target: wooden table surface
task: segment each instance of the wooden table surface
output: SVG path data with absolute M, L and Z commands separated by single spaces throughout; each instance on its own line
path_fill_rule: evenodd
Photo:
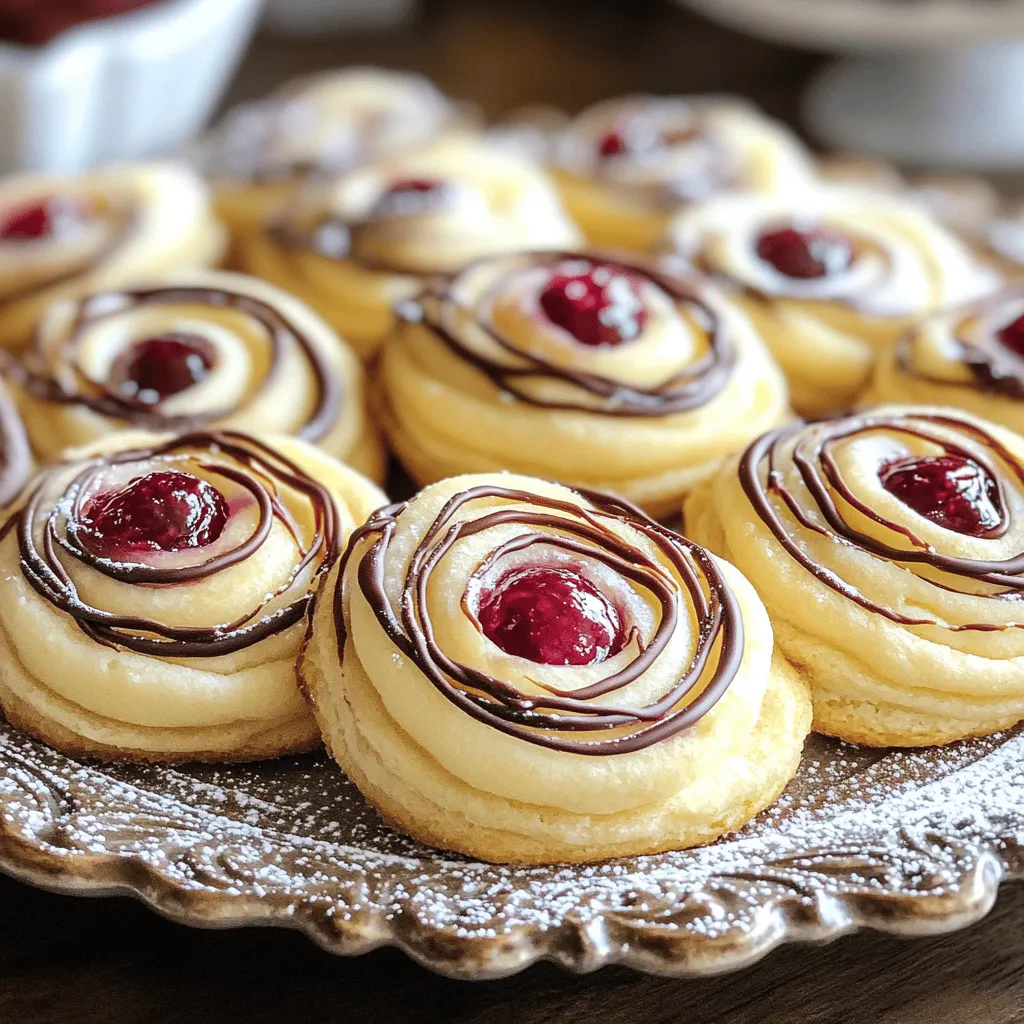
M 545 964 L 506 981 L 471 984 L 438 979 L 394 951 L 384 950 L 354 961 L 331 958 L 296 934 L 261 930 L 198 933 L 167 922 L 128 900 L 86 900 L 41 893 L 0 877 L 0 1024 L 211 1024 L 222 1021 L 261 1024 L 444 1022 L 455 1024 L 549 1024 L 555 1022 L 638 1024 L 685 1021 L 689 1024 L 1004 1024 L 1024 1020 L 1024 887 L 1007 888 L 988 920 L 959 934 L 905 941 L 871 934 L 850 936 L 826 947 L 788 946 L 743 973 L 710 980 L 684 981 L 644 977 L 618 968 L 576 978 Z M 423 18 L 395 35 L 310 43 L 257 40 L 232 90 L 232 99 L 253 98 L 291 74 L 355 61 L 422 70 L 453 95 L 476 100 L 490 116 L 524 103 L 555 102 L 571 108 L 624 91 L 731 91 L 750 96 L 781 118 L 794 118 L 800 88 L 817 59 L 725 32 L 656 0 L 440 0 L 428 4 Z

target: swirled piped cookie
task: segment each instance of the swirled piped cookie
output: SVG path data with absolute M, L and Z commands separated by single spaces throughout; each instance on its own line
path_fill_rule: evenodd
M 77 176 L 30 174 L 9 177 L 0 181 L 0 345 L 14 350 L 25 345 L 46 308 L 58 299 L 159 277 L 175 271 L 212 265 L 222 257 L 226 234 L 212 212 L 208 190 L 199 177 L 184 167 L 157 163 L 119 165 Z
M 858 415 L 770 432 L 685 503 L 686 534 L 732 562 L 756 584 L 771 617 L 780 650 L 812 687 L 816 730 L 878 747 L 927 745 L 995 732 L 1024 718 L 1024 471 L 1024 438 L 971 415 L 946 407 L 886 406 Z
M 497 862 L 584 861 L 699 845 L 743 824 L 776 798 L 795 771 L 810 722 L 809 694 L 790 668 L 774 656 L 771 625 L 751 585 L 733 568 L 616 499 L 510 474 L 459 477 L 429 487 L 407 504 L 379 511 L 355 536 L 317 601 L 299 673 L 328 745 L 346 773 L 383 815 L 422 841 Z
M 848 408 L 868 384 L 877 354 L 891 346 L 910 324 L 944 306 L 969 301 L 996 288 L 997 276 L 977 262 L 969 249 L 915 203 L 868 190 L 824 186 L 782 196 L 723 196 L 681 213 L 667 235 L 669 247 L 730 289 L 755 323 L 789 379 L 793 405 L 800 413 L 815 416 Z
M 883 404 L 897 401 L 956 406 L 1024 434 L 1024 290 L 1001 291 L 990 298 L 938 312 L 911 327 L 898 342 L 880 358 L 870 387 L 861 399 L 866 404 Z
M 66 447 L 85 444 L 128 426 L 159 432 L 211 428 L 278 433 L 302 437 L 378 480 L 382 476 L 384 458 L 379 438 L 365 417 L 363 369 L 357 358 L 321 318 L 299 301 L 270 285 L 244 275 L 202 271 L 171 277 L 166 283 L 97 293 L 53 305 L 38 327 L 33 345 L 8 372 L 36 454 L 50 460 Z
M 173 437 L 126 432 L 75 452 L 40 475 L 23 493 L 0 532 L 0 707 L 9 721 L 65 752 L 108 759 L 233 761 L 269 757 L 314 747 L 320 736 L 294 681 L 309 600 L 352 532 L 386 499 L 375 485 L 311 445 L 291 437 L 262 440 L 236 433 L 196 433 Z
M 199 157 L 214 186 L 217 211 L 235 233 L 256 230 L 274 209 L 313 179 L 343 172 L 423 146 L 460 123 L 460 111 L 426 79 L 414 74 L 366 67 L 353 67 L 306 77 L 288 83 L 265 100 L 233 109 L 204 143 Z
M 246 247 L 246 269 L 308 300 L 363 356 L 371 356 L 394 324 L 393 305 L 420 292 L 426 277 L 454 272 L 474 258 L 523 249 L 557 249 L 577 243 L 578 231 L 562 210 L 555 191 L 543 172 L 528 161 L 501 153 L 486 143 L 462 137 L 444 140 L 413 155 L 374 165 L 308 192 L 271 219 L 263 232 Z
M 657 97 L 640 95 L 605 101 L 585 110 L 562 131 L 554 146 L 553 171 L 565 204 L 591 244 L 648 250 L 658 241 L 673 216 L 684 207 L 722 192 L 748 191 L 765 192 L 802 188 L 815 178 L 813 160 L 793 134 L 746 102 L 728 97 Z
M 658 515 L 676 510 L 680 497 L 715 470 L 725 456 L 740 449 L 765 430 L 790 417 L 785 382 L 747 317 L 713 288 L 640 257 L 629 263 L 583 254 L 529 252 L 479 261 L 400 308 L 400 325 L 385 346 L 379 370 L 381 417 L 396 454 L 421 484 L 459 473 L 510 469 L 620 493 Z

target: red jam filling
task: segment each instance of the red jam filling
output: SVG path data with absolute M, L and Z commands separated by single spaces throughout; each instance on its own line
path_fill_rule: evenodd
M 1018 355 L 1024 357 L 1024 314 L 999 330 L 996 335 L 999 342 L 1006 348 Z
M 202 547 L 220 538 L 229 516 L 228 502 L 212 484 L 186 473 L 175 471 L 158 471 L 136 479 L 120 489 L 94 496 L 85 507 L 77 531 L 78 538 L 86 549 L 99 556 L 112 559 L 147 551 L 171 552 Z
M 670 149 L 693 142 L 700 132 L 692 126 L 675 129 L 660 129 L 647 118 L 637 117 L 624 124 L 609 129 L 596 138 L 595 147 L 600 159 L 610 159 L 626 155 L 639 156 L 659 150 Z
M 625 644 L 619 612 L 597 588 L 576 571 L 565 568 L 537 566 L 514 570 L 502 577 L 481 603 L 477 616 L 485 636 L 506 653 L 541 664 L 558 665 L 587 665 L 601 662 L 619 652 Z
M 756 250 L 759 257 L 787 277 L 798 279 L 814 279 L 827 277 L 845 270 L 850 266 L 854 256 L 853 245 L 849 239 L 839 234 L 819 229 L 801 230 L 791 227 L 787 227 L 762 233 L 757 239 Z
M 614 129 L 606 132 L 597 139 L 597 151 L 601 157 L 608 158 L 620 156 L 628 152 L 630 148 L 624 133 Z
M 904 504 L 942 527 L 970 536 L 984 536 L 1001 523 L 1001 512 L 998 485 L 984 468 L 971 460 L 955 454 L 921 458 L 910 456 L 885 463 L 879 471 L 879 478 L 884 488 Z
M 611 346 L 635 339 L 641 332 L 649 316 L 640 295 L 640 281 L 634 274 L 609 264 L 596 265 L 583 261 L 555 267 L 539 298 L 540 307 L 551 322 L 565 330 L 581 343 L 590 346 Z
M 156 0 L 0 0 L 0 38 L 28 44 L 43 44 L 82 22 L 117 15 L 156 2 Z
M 111 383 L 121 397 L 143 406 L 151 406 L 198 383 L 207 377 L 214 363 L 212 352 L 207 342 L 199 336 L 181 332 L 171 332 L 166 334 L 137 341 L 115 362 L 111 375 Z
M 54 196 L 35 202 L 27 203 L 10 209 L 0 214 L 0 241 L 17 243 L 38 241 L 65 236 L 84 220 L 84 211 L 79 203 L 65 197 Z
M 451 191 L 450 186 L 442 180 L 409 178 L 393 181 L 387 190 L 380 195 L 371 211 L 371 217 L 397 217 L 416 216 L 439 209 L 447 202 Z

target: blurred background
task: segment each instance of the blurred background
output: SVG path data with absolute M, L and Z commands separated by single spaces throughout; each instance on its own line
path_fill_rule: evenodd
M 551 102 L 574 111 L 597 100 L 631 91 L 676 92 L 730 91 L 755 99 L 771 113 L 795 122 L 800 87 L 822 59 L 809 53 L 764 41 L 718 25 L 667 0 L 424 0 L 411 16 L 390 31 L 329 33 L 318 38 L 285 36 L 268 26 L 257 36 L 229 92 L 232 101 L 257 97 L 296 73 L 343 64 L 368 63 L 423 72 L 449 94 L 478 102 L 489 117 L 496 117 L 517 106 Z
M 671 93 L 731 92 L 753 99 L 771 114 L 800 127 L 823 148 L 876 154 L 919 167 L 955 167 L 1015 174 L 1024 164 L 1024 0 L 0 0 L 0 168 L 67 169 L 172 150 L 197 131 L 220 108 L 259 97 L 296 74 L 351 64 L 373 64 L 425 73 L 448 94 L 475 102 L 491 119 L 522 105 L 547 103 L 573 111 L 602 98 L 635 91 Z

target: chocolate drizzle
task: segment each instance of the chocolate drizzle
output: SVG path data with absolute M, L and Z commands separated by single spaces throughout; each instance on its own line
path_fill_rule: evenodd
M 951 625 L 931 617 L 909 615 L 871 600 L 831 569 L 812 558 L 799 539 L 803 530 L 912 571 L 919 565 L 931 571 L 930 575 L 915 574 L 936 586 L 986 599 L 1019 600 L 1024 596 L 1024 551 L 1006 559 L 986 560 L 943 554 L 904 525 L 885 519 L 856 495 L 844 480 L 833 450 L 838 443 L 877 431 L 902 435 L 937 446 L 945 454 L 970 459 L 996 482 L 1001 521 L 984 535 L 986 540 L 1004 537 L 1011 525 L 1006 498 L 1006 480 L 1009 475 L 1024 490 L 1024 466 L 1013 453 L 979 426 L 954 416 L 931 413 L 868 413 L 810 425 L 789 425 L 766 434 L 747 449 L 739 465 L 739 480 L 754 510 L 790 557 L 832 590 L 895 623 L 911 626 L 938 625 L 953 631 L 998 631 L 1009 627 L 985 622 Z M 843 516 L 843 503 L 910 544 L 909 548 L 896 546 L 851 526 Z M 787 485 L 779 462 L 790 459 L 810 497 L 809 508 Z M 999 588 L 987 594 L 960 590 L 967 582 Z M 961 445 L 944 433 L 951 430 L 973 444 Z M 792 441 L 793 446 L 789 457 L 781 449 Z M 944 582 L 937 582 L 934 573 L 942 573 Z
M 900 339 L 895 352 L 896 365 L 903 374 L 941 386 L 974 388 L 1016 400 L 1024 400 L 1024 358 L 1001 343 L 997 334 L 1006 322 L 1005 309 L 1016 306 L 1015 312 L 1024 313 L 1024 290 L 1003 291 L 996 295 L 937 315 L 936 320 L 929 320 L 912 328 Z M 955 344 L 958 361 L 973 375 L 971 380 L 946 379 L 926 372 L 918 367 L 915 350 L 924 329 L 937 321 L 951 320 L 950 333 Z M 979 327 L 968 339 L 965 328 L 971 323 L 979 323 Z
M 430 286 L 416 299 L 402 304 L 396 311 L 400 320 L 426 327 L 453 353 L 485 374 L 501 391 L 526 404 L 549 409 L 576 410 L 610 416 L 635 417 L 657 417 L 692 411 L 706 405 L 726 388 L 736 364 L 735 344 L 719 316 L 703 299 L 695 282 L 656 266 L 652 261 L 616 264 L 667 293 L 678 306 L 686 310 L 708 337 L 708 351 L 693 363 L 658 385 L 644 388 L 582 370 L 566 369 L 520 349 L 496 328 L 491 313 L 495 301 L 519 274 L 537 267 L 551 267 L 565 261 L 587 260 L 585 254 L 564 252 L 533 252 L 488 258 L 471 263 L 458 274 L 435 286 Z M 513 360 L 512 364 L 492 360 L 471 350 L 462 339 L 463 329 L 453 323 L 457 313 L 472 312 L 472 325 L 482 331 Z M 508 268 L 469 311 L 459 297 L 465 277 L 488 263 L 507 264 Z M 545 400 L 532 395 L 522 384 L 541 380 L 563 382 L 600 401 L 599 405 L 564 400 Z
M 864 313 L 873 313 L 869 299 L 880 286 L 887 286 L 893 265 L 892 254 L 874 239 L 829 227 L 827 219 L 797 226 L 794 220 L 772 218 L 748 226 L 753 257 L 757 264 L 766 267 L 771 284 L 759 286 L 745 277 L 736 277 L 707 254 L 701 242 L 696 249 L 677 248 L 673 254 L 690 264 L 696 271 L 727 289 L 738 289 L 750 299 L 770 308 L 778 300 L 837 303 Z M 783 274 L 756 253 L 757 239 L 763 235 L 788 228 L 801 231 L 808 228 L 833 233 L 847 241 L 852 251 L 850 262 L 845 268 L 816 278 L 794 278 Z M 862 274 L 863 261 L 869 257 L 877 259 L 882 273 L 864 281 Z M 908 315 L 910 308 L 885 314 L 892 316 Z
M 40 481 L 22 509 L 9 518 L 0 532 L 0 539 L 16 531 L 23 577 L 55 609 L 69 615 L 86 635 L 106 646 L 158 657 L 189 658 L 215 657 L 240 651 L 287 629 L 302 619 L 311 599 L 311 586 L 277 610 L 263 615 L 264 609 L 276 599 L 285 596 L 308 566 L 316 565 L 316 579 L 328 570 L 341 552 L 337 510 L 330 492 L 292 461 L 249 436 L 230 432 L 187 434 L 158 445 L 97 457 L 84 464 L 52 507 L 44 507 L 49 474 Z M 205 473 L 230 480 L 251 494 L 260 513 L 252 533 L 230 550 L 194 565 L 161 567 L 141 562 L 116 561 L 89 553 L 79 542 L 76 520 L 91 486 L 106 469 L 165 458 L 176 466 L 182 457 L 192 457 Z M 152 587 L 177 586 L 204 580 L 251 557 L 267 539 L 275 519 L 290 532 L 299 554 L 287 580 L 249 613 L 235 621 L 212 627 L 175 627 L 139 616 L 110 613 L 84 602 L 63 562 L 68 557 L 119 583 Z M 298 493 L 310 506 L 315 529 L 305 541 L 281 494 L 282 487 Z
M 632 505 L 606 495 L 581 490 L 587 506 L 505 487 L 481 485 L 456 494 L 444 505 L 411 557 L 397 610 L 389 601 L 384 583 L 385 565 L 406 504 L 383 508 L 351 537 L 335 588 L 333 610 L 341 658 L 345 657 L 344 593 L 354 580 L 388 637 L 446 699 L 471 717 L 508 735 L 550 749 L 585 755 L 612 755 L 640 750 L 676 735 L 698 722 L 724 695 L 740 666 L 744 648 L 742 616 L 736 599 L 708 552 L 652 521 Z M 657 626 L 650 638 L 635 636 L 637 655 L 622 669 L 583 689 L 565 690 L 544 686 L 542 695 L 525 695 L 510 683 L 450 658 L 438 643 L 427 603 L 433 576 L 442 558 L 461 541 L 490 529 L 512 525 L 522 531 L 492 550 L 470 577 L 476 580 L 503 556 L 539 545 L 599 561 L 650 595 L 661 609 Z M 658 660 L 690 608 L 696 621 L 696 645 L 690 664 L 666 694 L 643 707 L 592 703 L 598 698 L 616 694 L 641 678 Z M 610 524 L 625 524 L 657 547 L 675 572 L 670 572 L 643 549 L 623 538 Z M 461 600 L 464 613 L 479 629 L 466 592 Z M 459 516 L 480 501 L 489 503 L 475 517 Z M 354 576 L 346 571 L 350 559 L 358 560 Z M 616 729 L 617 735 L 604 739 L 590 737 Z M 689 607 L 673 573 L 682 579 Z
M 371 247 L 376 248 L 385 240 L 398 247 L 416 241 L 420 234 L 423 219 L 435 217 L 458 204 L 463 190 L 450 186 L 439 206 L 408 215 L 376 214 L 372 211 L 359 218 L 346 218 L 338 214 L 325 215 L 307 224 L 290 206 L 265 226 L 266 233 L 283 251 L 307 252 L 326 259 L 351 263 L 365 271 L 382 274 L 422 276 L 420 270 L 400 262 L 368 257 L 366 250 Z M 371 235 L 380 235 L 373 246 L 368 245 Z
M 284 350 L 291 345 L 300 349 L 316 380 L 317 398 L 307 418 L 296 433 L 301 438 L 315 443 L 327 435 L 336 423 L 342 406 L 342 387 L 337 371 L 329 364 L 312 340 L 269 304 L 251 296 L 216 287 L 190 286 L 168 286 L 95 294 L 81 301 L 67 339 L 58 355 L 75 372 L 77 386 L 70 391 L 45 371 L 34 366 L 45 364 L 41 352 L 29 353 L 22 365 L 8 369 L 12 378 L 40 401 L 85 407 L 99 414 L 154 431 L 181 431 L 198 429 L 238 413 L 240 406 L 220 408 L 188 415 L 170 415 L 160 410 L 160 402 L 147 407 L 117 392 L 115 380 L 102 384 L 89 380 L 76 367 L 76 351 L 85 331 L 104 319 L 135 308 L 181 304 L 235 310 L 256 321 L 265 331 L 270 351 L 268 371 L 256 390 L 257 395 L 278 376 Z

